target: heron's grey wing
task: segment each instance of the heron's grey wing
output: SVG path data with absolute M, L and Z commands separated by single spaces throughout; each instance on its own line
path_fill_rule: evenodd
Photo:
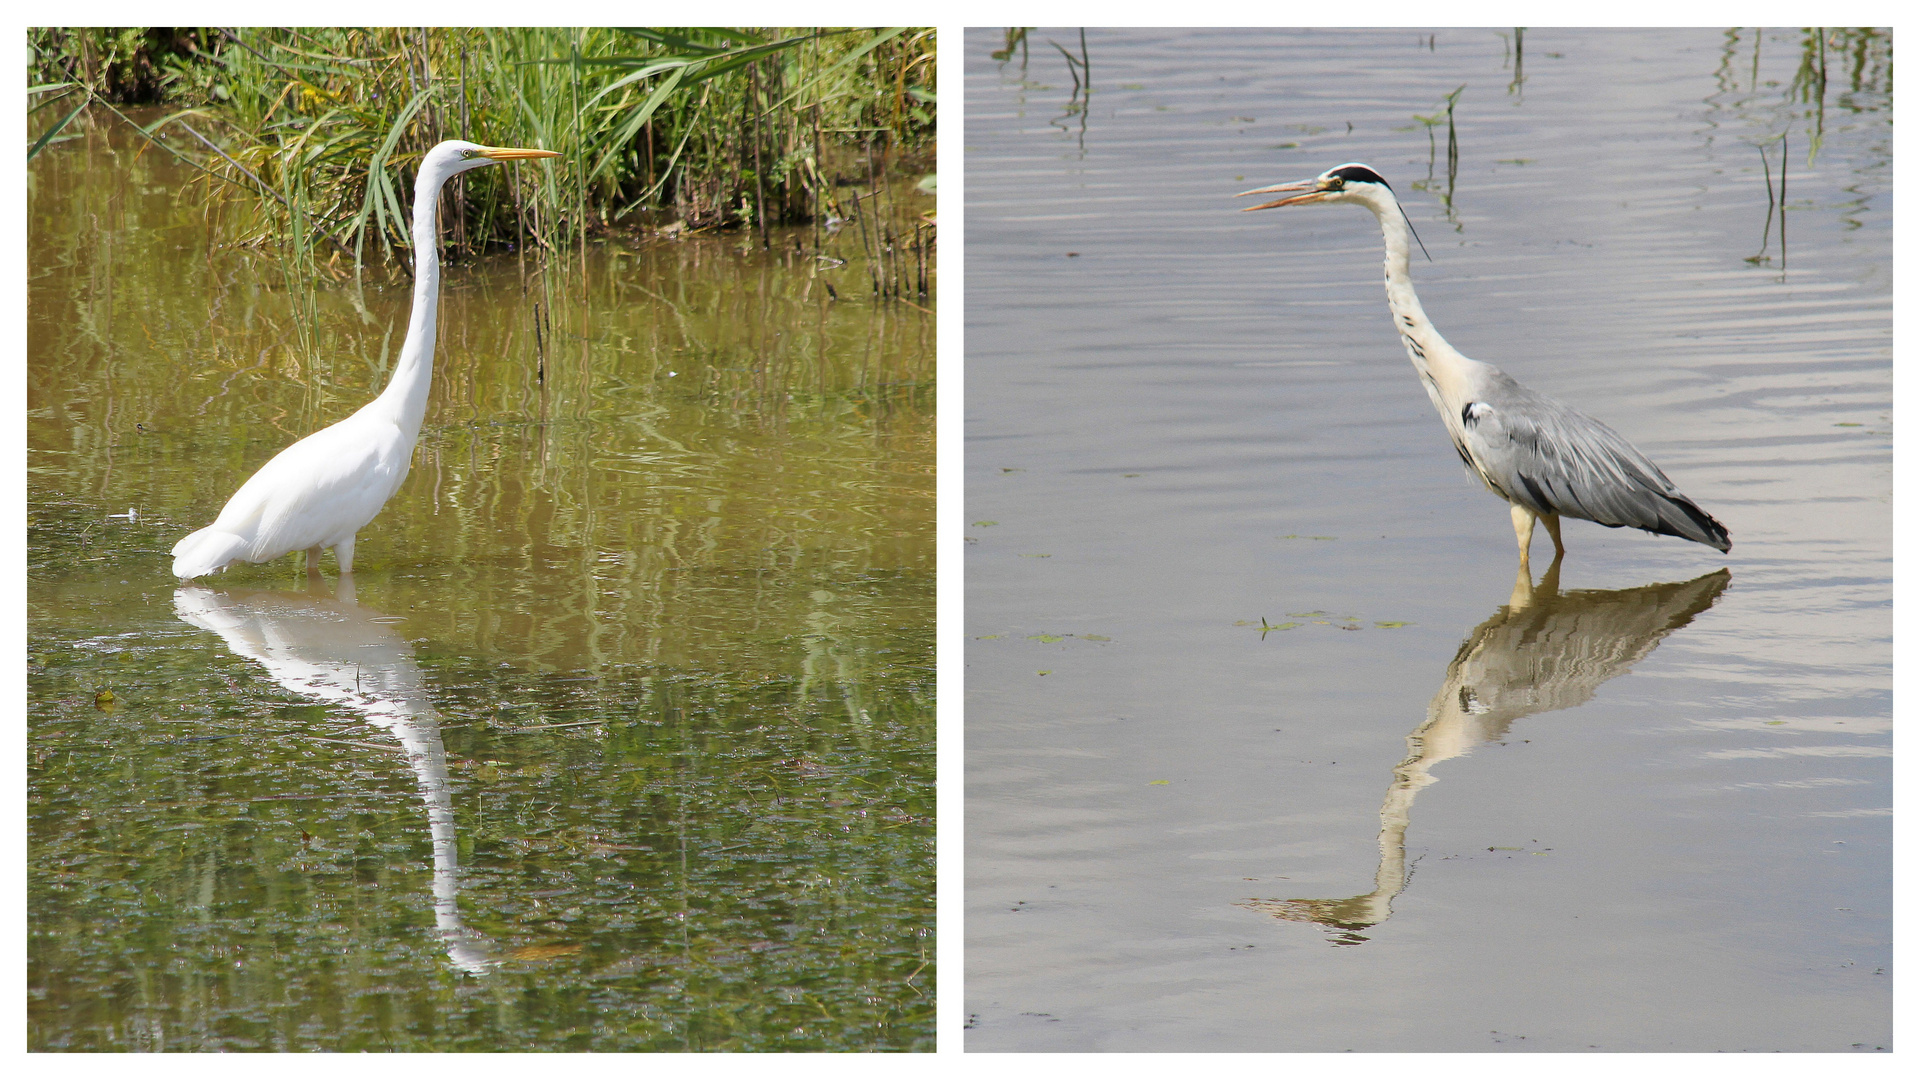
M 1604 423 L 1518 385 L 1502 373 L 1482 387 L 1482 396 L 1466 404 L 1460 417 L 1468 448 L 1496 488 L 1510 500 L 1535 512 L 1582 518 L 1610 527 L 1633 527 L 1659 534 L 1679 536 L 1726 551 L 1731 547 L 1726 529 L 1679 491 L 1654 463 Z

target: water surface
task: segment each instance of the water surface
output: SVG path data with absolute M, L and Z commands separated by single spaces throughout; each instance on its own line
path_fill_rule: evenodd
M 1871 1050 L 1890 1047 L 1891 565 L 1890 47 L 1884 38 L 1690 30 L 1536 31 L 1087 31 L 1090 96 L 1046 39 L 1080 49 L 1073 31 L 1036 30 L 1026 60 L 994 61 L 1000 30 L 967 36 L 967 1035 L 969 1050 Z M 1507 508 L 1465 475 L 1391 328 L 1381 290 L 1379 228 L 1357 207 L 1299 207 L 1241 215 L 1232 194 L 1359 160 L 1391 180 L 1433 259 L 1412 268 L 1427 313 L 1456 347 L 1617 427 L 1732 531 L 1732 552 L 1569 520 L 1567 559 L 1549 579 L 1545 536 L 1520 583 Z
M 604 242 L 548 260 L 527 252 L 446 268 L 433 392 L 410 477 L 359 540 L 352 581 L 306 579 L 297 556 L 177 585 L 166 552 L 281 447 L 357 408 L 384 385 L 404 330 L 411 287 L 400 273 L 311 275 L 271 250 L 232 250 L 183 170 L 103 118 L 29 166 L 29 1045 L 39 1050 L 930 1049 L 933 1012 L 933 317 L 919 305 L 871 302 L 857 243 L 778 233 L 771 252 L 736 234 Z

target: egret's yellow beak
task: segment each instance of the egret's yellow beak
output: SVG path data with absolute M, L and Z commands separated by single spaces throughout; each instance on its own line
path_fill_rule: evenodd
M 1303 192 L 1305 193 L 1245 208 L 1242 211 L 1252 211 L 1316 201 L 1325 193 L 1317 177 L 1315 179 L 1288 183 L 1255 189 L 1240 193 L 1234 197 L 1244 197 L 1250 195 L 1289 192 Z
M 479 147 L 475 153 L 495 161 L 505 161 L 562 156 L 557 152 L 539 149 L 484 147 Z

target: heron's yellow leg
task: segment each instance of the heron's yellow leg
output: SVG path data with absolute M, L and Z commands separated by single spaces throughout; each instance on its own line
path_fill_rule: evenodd
M 1528 568 L 1530 546 L 1536 518 L 1531 511 L 1516 503 L 1510 506 L 1511 514 L 1519 549 L 1521 568 Z M 1557 519 L 1553 527 L 1557 529 Z
M 1560 519 L 1558 514 L 1544 514 L 1539 518 L 1545 525 L 1554 545 L 1556 562 L 1565 552 L 1560 533 Z
M 309 576 L 319 576 L 320 572 L 321 548 L 317 546 L 306 550 L 306 571 Z

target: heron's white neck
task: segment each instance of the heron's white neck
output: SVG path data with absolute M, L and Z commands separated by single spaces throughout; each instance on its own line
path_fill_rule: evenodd
M 411 317 L 401 353 L 388 387 L 374 403 L 388 413 L 410 440 L 417 435 L 423 420 L 431 381 L 433 356 L 437 330 L 437 306 L 440 278 L 437 251 L 437 202 L 448 173 L 423 170 L 416 183 L 412 233 L 415 259 L 415 275 Z
M 1374 213 L 1382 229 L 1385 251 L 1385 286 L 1391 315 L 1411 361 L 1431 391 L 1439 391 L 1434 404 L 1445 414 L 1463 404 L 1452 399 L 1464 393 L 1465 368 L 1475 363 L 1450 346 L 1426 316 L 1412 284 L 1409 272 L 1410 229 L 1399 205 L 1389 192 L 1370 192 L 1364 204 Z

